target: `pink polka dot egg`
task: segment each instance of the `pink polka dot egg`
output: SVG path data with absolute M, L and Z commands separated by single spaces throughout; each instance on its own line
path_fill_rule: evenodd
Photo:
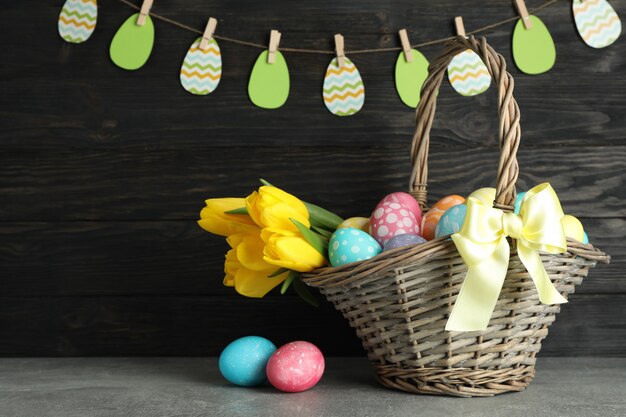
M 279 348 L 270 358 L 267 364 L 266 369 L 267 378 L 272 385 L 279 390 L 286 392 L 301 392 L 309 389 L 316 385 L 322 377 L 325 367 L 325 361 L 322 353 L 314 344 L 304 341 L 295 341 L 287 344 Z
M 409 208 L 397 202 L 381 201 L 375 209 L 370 218 L 370 235 L 383 247 L 389 240 L 395 236 L 403 234 L 420 234 L 420 227 L 415 215 Z
M 422 211 L 417 201 L 414 197 L 407 193 L 403 192 L 396 192 L 389 194 L 381 200 L 381 203 L 388 202 L 393 202 L 398 203 L 404 206 L 410 210 L 414 214 L 418 224 L 421 224 L 422 215 Z

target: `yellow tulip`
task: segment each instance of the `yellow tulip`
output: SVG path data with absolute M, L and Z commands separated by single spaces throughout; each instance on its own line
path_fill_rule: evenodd
M 287 230 L 297 231 L 297 227 L 292 223 L 290 219 L 294 219 L 305 225 L 306 227 L 310 227 L 309 216 L 308 210 L 303 202 L 294 196 L 278 188 L 271 186 L 263 186 L 246 198 L 246 207 L 249 214 L 253 221 L 259 226 L 263 228 L 269 227 Z
M 244 198 L 219 198 L 206 200 L 206 207 L 203 208 L 200 214 L 201 219 L 197 222 L 201 227 L 211 233 L 227 236 L 237 233 L 259 233 L 258 227 L 252 219 L 248 215 L 242 214 L 225 214 L 225 212 L 244 207 L 246 203 Z
M 306 272 L 311 271 L 326 264 L 325 258 L 316 250 L 297 232 L 286 231 L 278 232 L 274 229 L 274 233 L 267 235 L 270 230 L 264 229 L 263 234 L 266 241 L 263 253 L 263 260 L 267 263 L 277 266 L 300 272 Z
M 232 248 L 226 255 L 224 285 L 234 287 L 239 294 L 249 297 L 260 298 L 264 296 L 274 288 L 282 283 L 288 277 L 288 271 L 276 277 L 268 277 L 280 269 L 275 266 L 264 261 L 263 254 L 263 248 L 265 244 L 261 239 L 259 234 L 245 233 L 238 233 L 228 237 L 227 241 Z

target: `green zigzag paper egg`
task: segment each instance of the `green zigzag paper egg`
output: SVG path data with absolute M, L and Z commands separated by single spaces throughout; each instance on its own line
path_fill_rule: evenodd
M 518 20 L 513 33 L 512 48 L 513 56 L 515 63 L 519 70 L 527 74 L 539 74 L 544 73 L 551 69 L 555 62 L 556 58 L 556 51 L 554 43 L 550 33 L 545 25 L 538 17 L 530 15 L 529 17 L 532 25 L 530 29 L 526 29 L 521 18 Z
M 110 47 L 110 56 L 112 61 L 121 68 L 128 70 L 135 70 L 141 68 L 147 61 L 151 53 L 154 42 L 155 32 L 154 26 L 151 17 L 147 16 L 144 25 L 138 26 L 136 23 L 139 13 L 131 15 L 120 27 L 113 38 Z
M 602 48 L 611 45 L 621 35 L 621 22 L 618 15 L 609 3 L 605 0 L 586 0 L 584 1 L 574 0 L 572 7 L 576 26 L 579 33 L 586 44 L 594 48 Z
M 398 56 L 395 68 L 395 82 L 397 91 L 403 103 L 412 108 L 416 108 L 420 99 L 421 88 L 428 75 L 428 69 L 429 61 L 418 51 L 412 48 L 412 62 L 407 61 L 403 51 Z
M 60 36 L 66 41 L 72 43 L 81 43 L 87 40 L 92 34 L 95 28 L 97 20 L 97 5 L 96 0 L 66 0 L 59 16 L 58 23 L 58 31 Z
M 465 96 L 472 96 L 480 94 L 488 89 L 491 81 L 491 77 L 487 68 L 480 57 L 472 50 L 468 49 L 454 56 L 448 67 L 448 77 L 451 84 L 458 93 Z
M 267 62 L 268 51 L 266 50 L 260 54 L 256 61 L 250 76 L 248 87 L 248 93 L 251 100 L 256 106 L 267 109 L 275 109 L 281 107 L 286 101 L 288 97 L 290 88 L 290 80 L 288 66 L 281 52 L 276 50 L 275 61 L 272 65 Z
M 323 100 L 328 110 L 332 113 L 338 116 L 347 116 L 355 114 L 363 107 L 365 97 L 363 81 L 358 70 L 351 60 L 344 58 L 345 61 L 343 66 L 339 69 L 337 57 L 330 62 L 326 72 L 323 85 Z
M 221 52 L 218 44 L 215 39 L 211 39 L 208 44 L 206 51 L 199 48 L 202 38 L 199 38 L 193 42 L 184 59 L 180 73 L 180 80 L 183 87 L 186 91 L 196 95 L 207 95 L 216 89 L 220 81 L 222 73 L 222 65 Z

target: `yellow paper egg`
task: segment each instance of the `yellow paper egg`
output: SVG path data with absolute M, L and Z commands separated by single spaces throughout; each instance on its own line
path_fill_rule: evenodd
M 492 206 L 495 199 L 496 189 L 489 187 L 481 188 L 471 193 L 468 198 L 471 197 L 475 198 L 487 205 Z
M 575 217 L 571 215 L 565 215 L 562 219 L 562 223 L 566 237 L 574 239 L 582 243 L 584 239 L 584 229 L 582 223 Z
M 353 217 L 344 220 L 337 228 L 355 228 L 363 231 L 367 233 L 369 232 L 369 225 L 370 221 L 369 218 L 361 217 Z

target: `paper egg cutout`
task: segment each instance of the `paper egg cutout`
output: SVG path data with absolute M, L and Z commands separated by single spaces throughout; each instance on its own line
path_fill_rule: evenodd
M 554 42 L 550 33 L 544 23 L 536 16 L 530 15 L 529 18 L 532 25 L 530 29 L 526 29 L 521 18 L 518 20 L 513 33 L 512 44 L 512 52 L 514 61 L 519 70 L 530 75 L 545 73 L 553 67 L 556 59 L 556 51 Z
M 110 46 L 110 59 L 119 67 L 128 70 L 136 70 L 142 67 L 147 61 L 151 53 L 154 42 L 155 32 L 153 22 L 150 16 L 146 16 L 145 22 L 141 27 L 136 23 L 140 13 L 135 13 L 125 21 L 115 34 Z
M 211 39 L 208 43 L 208 47 L 205 51 L 199 48 L 202 38 L 199 38 L 193 42 L 184 59 L 180 73 L 180 80 L 182 85 L 185 90 L 195 95 L 207 95 L 216 89 L 220 81 L 222 73 L 222 63 L 220 47 L 215 39 Z
M 516 199 L 514 205 L 514 212 L 515 214 L 519 214 L 521 208 L 521 204 L 523 199 L 526 194 L 526 192 L 521 192 L 516 195 Z
M 384 246 L 383 251 L 387 251 L 401 247 L 407 246 L 411 246 L 427 242 L 423 237 L 415 234 L 403 234 L 392 237 Z
M 410 210 L 415 216 L 417 221 L 421 226 L 422 213 L 421 208 L 419 204 L 415 198 L 409 194 L 404 192 L 396 192 L 389 194 L 381 200 L 381 203 L 388 202 L 393 202 L 398 203 L 404 206 Z
M 582 223 L 575 217 L 571 215 L 564 215 L 561 221 L 563 226 L 566 237 L 574 239 L 582 243 L 584 239 L 584 229 Z
M 331 237 L 329 244 L 329 259 L 332 266 L 339 266 L 353 262 L 369 259 L 379 254 L 382 250 L 381 246 L 368 234 L 359 229 L 351 228 L 342 228 L 336 230 Z
M 247 336 L 236 340 L 229 344 L 222 352 L 219 358 L 219 368 L 222 375 L 230 382 L 236 385 L 247 387 L 256 386 L 261 384 L 266 381 L 266 366 L 271 356 L 276 350 L 276 346 L 270 341 L 262 337 L 256 336 Z
M 424 214 L 422 222 L 422 230 L 421 235 L 428 240 L 431 240 L 435 238 L 436 228 L 441 217 L 447 209 L 456 205 L 462 204 L 466 201 L 462 196 L 456 195 L 451 195 L 444 197 L 432 206 L 432 207 L 428 212 Z
M 435 236 L 437 238 L 458 233 L 463 225 L 466 215 L 467 208 L 465 204 L 461 204 L 452 207 L 445 211 L 437 224 Z
M 250 76 L 248 87 L 249 98 L 256 106 L 267 109 L 276 109 L 281 107 L 286 102 L 289 95 L 290 85 L 290 79 L 288 67 L 283 55 L 280 51 L 275 51 L 275 62 L 271 64 L 268 61 L 268 53 L 267 49 L 260 54 L 255 63 Z
M 316 346 L 311 343 L 303 341 L 295 341 L 282 346 L 272 355 L 267 364 L 266 371 L 269 382 L 277 389 L 284 392 L 301 392 L 309 389 L 316 385 L 322 377 L 325 369 L 325 362 L 323 354 Z
M 420 99 L 421 88 L 428 75 L 428 70 L 429 62 L 420 52 L 415 49 L 411 49 L 412 57 L 412 62 L 407 61 L 403 51 L 398 56 L 395 67 L 395 83 L 398 94 L 403 103 L 412 108 L 416 108 Z
M 405 206 L 395 202 L 381 202 L 375 209 L 370 218 L 370 235 L 383 247 L 392 237 L 403 234 L 420 234 L 420 226 L 413 212 Z
M 476 190 L 469 195 L 468 198 L 472 197 L 477 199 L 483 203 L 488 206 L 493 206 L 493 201 L 494 203 L 496 193 L 496 189 L 491 187 L 481 188 Z
M 359 217 L 353 217 L 344 220 L 337 228 L 353 228 L 361 230 L 367 233 L 369 232 L 369 222 L 370 222 L 369 218 Z
M 60 13 L 58 21 L 58 31 L 60 36 L 66 41 L 72 43 L 81 43 L 87 40 L 92 34 L 96 26 L 97 18 L 97 4 L 96 0 L 66 0 Z
M 326 108 L 332 113 L 338 116 L 347 116 L 355 114 L 363 107 L 365 97 L 363 81 L 358 70 L 352 61 L 344 57 L 344 64 L 340 69 L 337 58 L 334 58 L 328 66 L 323 83 L 323 98 Z
M 480 57 L 473 51 L 469 49 L 456 55 L 451 61 L 448 67 L 448 78 L 453 88 L 460 94 L 464 96 L 472 96 L 480 94 L 487 90 L 490 86 L 491 78 L 487 68 Z
M 621 33 L 621 22 L 618 15 L 610 4 L 605 0 L 574 0 L 572 6 L 576 27 L 581 37 L 588 46 L 595 48 L 603 48 L 610 45 L 615 42 Z

